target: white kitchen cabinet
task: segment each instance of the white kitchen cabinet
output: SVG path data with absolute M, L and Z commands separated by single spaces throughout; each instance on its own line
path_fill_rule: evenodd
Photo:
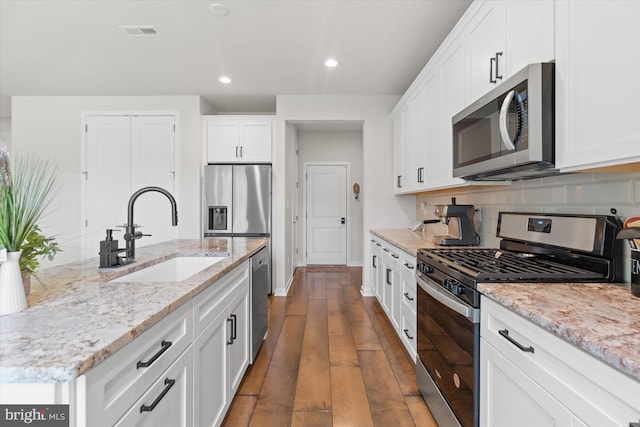
M 402 251 L 401 256 L 401 275 L 402 285 L 400 289 L 401 295 L 398 296 L 401 301 L 401 319 L 399 327 L 399 333 L 401 340 L 415 364 L 417 351 L 416 340 L 417 319 L 416 310 L 417 299 L 416 290 L 417 285 L 415 276 L 416 258 Z
M 193 327 L 191 305 L 189 301 L 163 319 L 81 377 L 85 385 L 86 403 L 86 422 L 80 419 L 78 425 L 113 425 L 121 418 L 144 396 L 159 395 L 157 382 L 173 376 L 167 370 L 191 344 L 193 340 Z M 182 378 L 168 398 L 173 399 L 185 385 L 186 379 Z M 183 369 L 191 369 L 185 365 L 177 369 L 176 375 L 184 375 Z M 132 409 L 139 411 L 138 406 Z
M 250 330 L 249 307 L 249 285 L 250 279 L 249 260 L 220 279 L 216 285 L 209 287 L 194 298 L 194 318 L 196 337 L 193 350 L 194 356 L 194 370 L 197 374 L 194 379 L 194 425 L 207 427 L 220 425 L 249 363 Z
M 467 97 L 466 90 L 467 86 L 466 49 L 465 38 L 462 34 L 450 41 L 438 64 L 437 68 L 439 75 L 439 99 L 437 115 L 440 129 L 440 144 L 432 148 L 435 153 L 435 160 L 431 162 L 431 166 L 437 178 L 434 183 L 433 187 L 440 188 L 453 187 L 465 185 L 465 180 L 453 177 L 453 144 L 452 117 L 465 107 Z
M 270 116 L 261 116 L 257 117 L 247 116 L 203 116 L 203 132 L 206 143 L 207 163 L 270 163 L 272 159 L 272 146 L 274 127 L 274 118 Z
M 383 282 L 380 277 L 382 268 L 381 263 L 381 241 L 377 238 L 371 238 L 370 250 L 371 256 L 371 268 L 369 269 L 370 275 L 370 286 L 379 302 L 381 302 L 382 297 L 383 293 Z
M 485 427 L 526 426 L 627 426 L 630 422 L 640 420 L 640 382 L 598 360 L 592 356 L 488 298 L 482 296 L 481 311 L 480 425 Z
M 175 362 L 147 391 L 115 425 L 117 427 L 147 427 L 162 426 L 189 427 L 194 426 L 192 409 L 193 393 L 192 381 L 193 377 L 193 364 L 192 349 L 188 348 Z M 107 425 L 102 423 L 90 425 Z
M 504 64 L 505 42 L 505 2 L 501 0 L 482 2 L 475 12 L 467 28 L 469 67 L 469 101 L 471 102 L 490 90 L 505 78 Z
M 407 129 L 406 129 L 408 121 L 408 108 L 405 106 L 398 111 L 394 116 L 392 120 L 393 128 L 393 188 L 395 194 L 401 194 L 404 192 L 403 187 L 403 180 L 405 179 L 404 162 L 404 158 L 405 154 L 408 149 Z
M 555 56 L 554 34 L 555 2 L 551 0 L 510 1 L 506 0 L 474 1 L 392 111 L 393 129 L 394 181 L 393 186 L 395 194 L 409 194 L 439 189 L 480 184 L 452 177 L 453 163 L 452 117 L 504 80 L 530 63 L 552 61 Z
M 375 255 L 376 268 L 372 268 L 372 276 L 377 269 L 377 276 L 372 279 L 372 287 L 374 279 L 376 284 L 375 289 L 377 299 L 399 338 L 402 342 L 411 358 L 415 361 L 417 349 L 416 344 L 416 299 L 415 257 L 382 239 L 372 235 L 371 241 L 372 263 Z
M 498 85 L 504 80 L 530 63 L 550 61 L 554 59 L 554 2 L 547 0 L 512 1 L 504 0 L 476 1 L 468 11 L 471 16 L 469 23 L 466 28 L 468 48 L 469 84 L 469 103 L 474 101 Z
M 565 172 L 598 167 L 640 162 L 640 105 L 637 101 L 640 96 L 640 2 L 636 1 L 558 1 L 556 30 L 557 48 L 556 77 L 556 165 Z

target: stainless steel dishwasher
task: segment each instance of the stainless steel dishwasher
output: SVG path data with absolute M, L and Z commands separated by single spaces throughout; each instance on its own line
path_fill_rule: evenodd
M 252 269 L 251 282 L 252 314 L 251 324 L 252 336 L 252 345 L 251 349 L 252 355 L 251 361 L 253 362 L 264 339 L 267 331 L 268 296 L 271 288 L 271 271 L 270 264 L 269 247 L 267 246 L 259 251 L 251 257 L 251 271 Z

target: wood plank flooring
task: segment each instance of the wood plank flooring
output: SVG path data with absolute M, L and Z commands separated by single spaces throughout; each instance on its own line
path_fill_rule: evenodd
M 250 366 L 223 424 L 227 427 L 335 426 L 376 427 L 403 426 L 438 427 L 420 395 L 415 380 L 414 367 L 378 303 L 374 297 L 362 297 L 360 293 L 362 269 L 353 267 L 309 267 L 297 269 L 288 297 L 271 297 L 269 304 L 269 324 L 267 338 L 258 354 L 254 364 Z

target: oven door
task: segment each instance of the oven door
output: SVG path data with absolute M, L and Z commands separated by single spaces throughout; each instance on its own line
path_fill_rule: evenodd
M 436 280 L 417 273 L 417 347 L 419 360 L 416 368 L 418 384 L 423 395 L 440 426 L 456 426 L 471 427 L 478 426 L 479 386 L 479 310 L 464 303 L 437 283 L 439 274 L 435 273 Z

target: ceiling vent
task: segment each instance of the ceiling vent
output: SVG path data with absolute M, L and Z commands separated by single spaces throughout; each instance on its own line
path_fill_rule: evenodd
M 130 36 L 135 37 L 159 37 L 160 35 L 158 31 L 152 26 L 147 25 L 145 26 L 119 26 L 124 32 Z

